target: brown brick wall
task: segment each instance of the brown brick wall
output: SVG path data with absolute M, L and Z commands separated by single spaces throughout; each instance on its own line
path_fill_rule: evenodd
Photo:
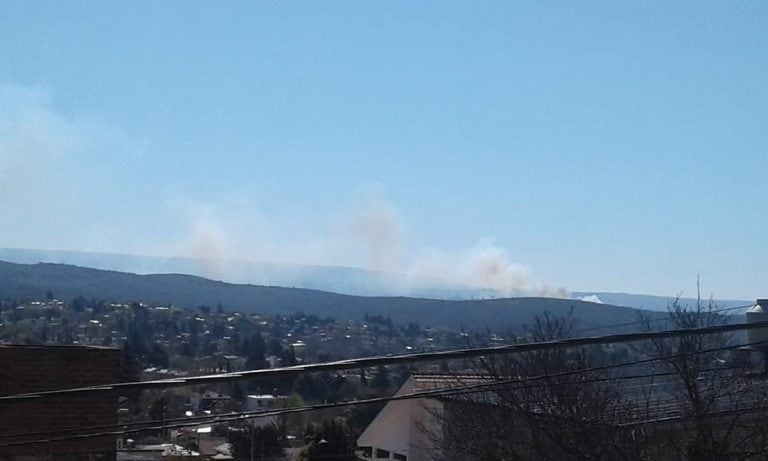
M 85 386 L 120 382 L 120 350 L 104 348 L 33 346 L 0 346 L 0 395 L 6 395 Z M 21 434 L 117 423 L 117 396 L 109 394 L 84 394 L 61 398 L 43 398 L 14 402 L 0 402 L 0 435 Z M 10 447 L 0 447 L 0 459 L 13 459 L 20 456 L 32 455 L 41 459 L 61 459 L 65 457 L 75 459 L 89 459 L 88 454 L 106 454 L 106 459 L 115 459 L 116 436 L 92 437 L 61 442 Z M 27 440 L 41 436 L 0 438 L 0 445 L 17 440 Z

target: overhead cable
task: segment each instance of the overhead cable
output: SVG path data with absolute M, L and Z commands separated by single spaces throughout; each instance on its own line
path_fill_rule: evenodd
M 230 422 L 295 413 L 356 405 L 425 398 L 448 397 L 468 394 L 503 390 L 512 391 L 535 387 L 549 386 L 554 383 L 524 386 L 516 386 L 515 384 L 593 372 L 660 361 L 734 349 L 745 345 L 730 345 L 698 351 L 655 357 L 623 363 L 597 366 L 584 369 L 572 370 L 529 377 L 516 378 L 427 390 L 395 396 L 295 407 L 271 411 L 245 412 L 223 415 L 211 415 L 194 419 L 186 418 L 177 418 L 173 420 L 164 420 L 162 424 L 137 428 L 119 429 L 97 432 L 81 433 L 41 439 L 17 441 L 0 444 L 0 448 L 13 446 L 55 442 L 99 436 L 114 436 L 145 431 L 199 426 L 203 424 Z M 674 372 L 667 372 L 633 376 L 637 378 L 674 374 Z M 597 378 L 595 382 L 613 380 L 617 377 Z M 588 380 L 563 383 L 563 385 L 571 385 L 588 382 Z M 765 345 L 768 341 L 760 341 L 748 345 Z M 17 437 L 32 436 L 33 433 L 14 435 Z M 118 427 L 110 424 L 109 428 Z M 79 431 L 86 430 L 79 427 Z M 60 431 L 52 433 L 63 433 Z
M 692 328 L 633 333 L 624 333 L 600 336 L 572 338 L 547 341 L 462 349 L 438 352 L 427 352 L 389 356 L 379 356 L 342 360 L 330 362 L 266 369 L 251 370 L 191 377 L 117 383 L 1 396 L 0 402 L 34 399 L 44 397 L 59 397 L 89 393 L 111 393 L 144 389 L 177 387 L 260 378 L 294 376 L 311 372 L 334 371 L 389 365 L 471 358 L 493 355 L 520 353 L 592 345 L 621 343 L 695 335 L 704 335 L 762 328 L 768 328 L 768 321 L 720 325 Z

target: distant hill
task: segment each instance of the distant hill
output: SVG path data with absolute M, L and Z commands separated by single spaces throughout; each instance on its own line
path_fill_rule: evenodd
M 120 301 L 137 300 L 146 302 L 169 303 L 190 309 L 204 304 L 213 307 L 220 303 L 228 310 L 273 314 L 303 312 L 320 316 L 329 316 L 339 319 L 361 319 L 366 313 L 388 316 L 394 321 L 404 323 L 412 321 L 427 325 L 478 330 L 488 328 L 495 331 L 517 327 L 532 320 L 533 316 L 547 311 L 557 315 L 566 314 L 571 308 L 580 328 L 587 328 L 636 321 L 639 311 L 631 308 L 564 299 L 542 298 L 522 298 L 475 300 L 444 300 L 402 297 L 367 297 L 339 294 L 315 290 L 225 283 L 188 275 L 167 274 L 141 275 L 58 264 L 17 264 L 0 261 L 0 298 L 42 299 L 49 290 L 59 299 L 69 301 L 79 296 Z
M 188 274 L 232 283 L 304 288 L 344 294 L 364 296 L 404 296 L 422 298 L 454 300 L 465 300 L 495 298 L 494 290 L 455 285 L 439 280 L 413 278 L 402 275 L 382 273 L 351 267 L 307 265 L 232 260 L 206 261 L 192 258 L 148 256 L 95 252 L 6 248 L 0 248 L 0 260 L 20 264 L 53 263 L 139 274 Z M 639 294 L 599 292 L 573 292 L 571 298 L 654 311 L 665 311 L 674 298 Z M 738 300 L 714 300 L 719 306 L 728 307 L 747 305 L 752 301 Z M 696 301 L 689 298 L 680 298 L 683 305 L 691 305 Z
M 602 302 L 615 305 L 631 307 L 648 310 L 661 311 L 666 311 L 668 307 L 675 301 L 675 297 L 670 297 L 621 293 L 591 292 L 575 292 L 571 295 L 577 299 L 594 300 L 598 299 Z M 756 301 L 742 300 L 712 300 L 720 308 L 729 308 L 741 306 L 752 306 Z M 680 297 L 679 301 L 682 306 L 694 306 L 697 299 Z M 704 299 L 705 304 L 710 300 Z
M 466 299 L 489 298 L 495 295 L 494 290 L 458 286 L 439 280 L 414 278 L 403 275 L 384 273 L 349 267 L 294 264 L 237 260 L 225 260 L 207 261 L 193 258 L 148 256 L 110 253 L 77 251 L 0 248 L 0 260 L 19 264 L 54 263 L 140 274 L 188 274 L 227 282 L 314 289 L 339 293 L 367 296 L 408 296 L 444 299 Z

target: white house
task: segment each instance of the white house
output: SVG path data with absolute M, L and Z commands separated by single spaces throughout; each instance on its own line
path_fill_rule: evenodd
M 244 409 L 247 412 L 273 411 L 281 409 L 281 403 L 284 402 L 287 397 L 283 396 L 277 396 L 270 394 L 260 394 L 258 395 L 247 395 L 245 402 Z M 278 420 L 277 416 L 273 415 L 249 419 L 254 426 L 263 427 L 273 424 L 277 424 Z
M 432 436 L 441 432 L 441 422 L 436 420 L 433 415 L 444 410 L 443 401 L 433 398 L 415 398 L 406 400 L 389 401 L 357 440 L 358 449 L 356 453 L 362 460 L 376 460 L 389 459 L 403 461 L 430 461 L 439 453 L 440 447 L 436 446 Z M 456 376 L 437 374 L 414 374 L 398 390 L 394 395 L 399 396 L 422 391 L 453 387 L 480 382 L 481 378 L 477 376 Z

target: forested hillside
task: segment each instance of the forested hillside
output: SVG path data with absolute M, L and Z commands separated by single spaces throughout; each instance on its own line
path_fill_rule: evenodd
M 298 312 L 344 319 L 361 319 L 365 314 L 384 315 L 399 323 L 418 322 L 423 324 L 456 328 L 502 330 L 530 322 L 533 316 L 546 311 L 562 316 L 572 309 L 579 326 L 583 328 L 635 321 L 640 311 L 630 308 L 565 299 L 545 298 L 517 298 L 458 301 L 397 297 L 368 297 L 344 295 L 313 290 L 223 283 L 194 276 L 169 274 L 141 275 L 55 264 L 40 264 L 28 265 L 0 262 L 0 296 L 4 298 L 37 299 L 44 297 L 49 292 L 59 299 L 69 301 L 80 296 L 87 298 L 110 299 L 122 301 L 137 300 L 160 303 L 170 303 L 181 307 L 216 306 L 221 303 L 225 309 L 269 314 Z

